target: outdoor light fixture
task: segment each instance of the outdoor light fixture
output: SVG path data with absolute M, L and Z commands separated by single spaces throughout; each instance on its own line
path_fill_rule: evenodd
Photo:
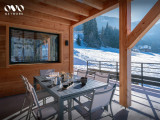
M 65 46 L 68 46 L 69 44 L 68 40 L 65 40 Z

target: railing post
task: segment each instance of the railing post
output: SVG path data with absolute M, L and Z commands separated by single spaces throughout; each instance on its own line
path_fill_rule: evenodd
M 141 84 L 143 88 L 143 82 L 144 84 L 143 77 L 143 63 L 141 63 L 141 76 L 142 84 Z
M 99 70 L 101 73 L 101 61 L 99 61 Z
M 118 82 L 118 62 L 116 62 L 116 78 Z
M 88 71 L 88 60 L 87 62 L 87 73 Z

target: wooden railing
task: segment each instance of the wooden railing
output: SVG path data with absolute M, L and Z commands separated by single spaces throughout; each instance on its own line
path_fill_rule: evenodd
M 159 86 L 160 88 L 160 63 L 146 63 L 132 62 L 131 65 L 131 73 L 132 83 L 139 84 L 141 84 L 143 86 L 144 84 L 148 85 Z M 103 72 L 109 72 L 111 76 L 112 80 L 113 79 L 119 80 L 119 62 L 109 61 L 87 61 L 87 70 L 91 70 Z

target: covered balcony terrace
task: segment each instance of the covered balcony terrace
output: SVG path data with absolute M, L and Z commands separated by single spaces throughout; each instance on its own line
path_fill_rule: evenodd
M 61 72 L 72 73 L 74 72 L 73 65 L 73 31 L 74 27 L 112 10 L 119 7 L 119 77 L 119 81 L 110 78 L 110 83 L 111 85 L 116 83 L 117 85 L 112 101 L 113 106 L 112 107 L 114 117 L 106 116 L 107 112 L 103 113 L 100 119 L 105 119 L 130 120 L 134 119 L 141 120 L 141 119 L 148 120 L 152 119 L 155 120 L 160 120 L 160 89 L 155 89 L 144 86 L 135 85 L 131 83 L 131 49 L 160 18 L 160 0 L 158 0 L 137 26 L 131 31 L 131 0 L 25 0 L 21 1 L 5 0 L 1 0 L 0 3 L 0 73 L 0 119 L 25 119 L 28 115 L 28 107 L 29 103 L 26 102 L 23 111 L 20 113 L 26 90 L 22 81 L 20 75 L 27 77 L 29 84 L 33 85 L 35 88 L 40 89 L 40 86 L 36 87 L 34 82 L 37 80 L 43 86 L 41 83 L 41 78 L 34 76 L 40 76 L 40 70 L 54 69 L 54 72 Z M 71 108 L 72 100 L 71 101 L 67 95 L 64 100 L 68 98 L 68 102 L 64 101 L 64 106 L 69 106 L 67 110 L 63 113 L 61 104 L 62 102 L 60 97 L 64 95 L 55 94 L 58 98 L 53 101 L 58 101 L 59 109 L 57 113 L 53 119 L 84 119 L 76 110 Z M 104 82 L 102 79 L 96 79 L 100 86 L 103 86 Z M 82 96 L 81 101 L 82 103 L 89 100 Z M 50 98 L 45 101 L 45 104 L 54 100 Z M 22 50 L 23 56 L 19 58 L 20 52 Z M 74 94 L 76 98 L 80 94 L 77 90 L 77 94 Z M 32 54 L 32 56 L 26 57 L 27 54 Z M 72 99 L 71 93 L 66 93 L 70 95 L 70 99 Z M 35 119 L 32 114 L 30 119 Z M 24 45 L 25 40 L 29 41 Z M 18 51 L 14 50 L 17 46 Z M 34 47 L 38 45 L 38 49 Z M 45 51 L 47 46 L 49 49 Z M 25 52 L 27 48 L 29 52 Z M 76 102 L 73 106 L 78 104 Z M 16 43 L 20 41 L 22 43 Z M 88 92 L 90 89 L 88 86 Z

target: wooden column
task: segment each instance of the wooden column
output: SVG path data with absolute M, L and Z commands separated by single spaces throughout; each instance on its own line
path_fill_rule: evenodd
M 70 28 L 69 33 L 70 37 L 69 42 L 69 56 L 70 54 L 69 61 L 70 59 L 69 64 L 69 71 L 71 74 L 74 70 L 73 69 L 73 53 L 74 55 L 73 50 L 73 26 L 70 26 L 69 30 Z
M 120 104 L 126 107 L 129 107 L 131 104 L 131 49 L 127 49 L 127 44 L 128 36 L 131 31 L 131 1 L 129 0 L 120 0 L 119 5 L 119 17 L 120 21 L 119 26 L 120 33 L 119 34 L 119 45 L 120 49 L 119 53 L 120 67 L 120 74 L 119 78 L 120 82 Z
M 50 38 L 47 39 L 48 47 L 48 61 L 52 60 L 51 59 L 51 56 L 50 51 L 51 53 L 50 48 Z

